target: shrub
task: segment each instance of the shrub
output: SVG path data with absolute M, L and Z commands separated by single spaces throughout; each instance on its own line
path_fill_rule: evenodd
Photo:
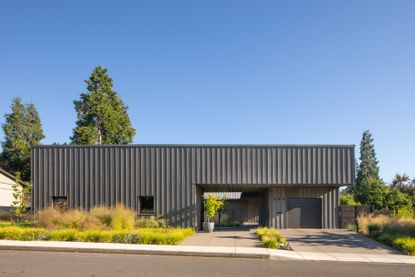
M 136 222 L 136 227 L 141 228 L 163 228 L 167 227 L 167 224 L 165 220 L 154 216 L 149 216 L 151 217 L 140 217 Z
M 135 212 L 120 205 L 115 208 L 112 212 L 112 216 L 111 225 L 112 229 L 120 231 L 121 230 L 131 230 L 134 228 L 135 222 Z
M 96 230 L 86 230 L 88 231 L 77 232 L 76 235 L 76 239 L 77 241 L 90 242 L 111 242 L 112 240 L 112 232 L 110 231 Z
M 50 239 L 50 233 L 46 230 L 42 228 L 20 228 L 16 226 L 10 226 L 12 227 L 8 227 L 0 228 L 0 239 L 17 240 L 46 240 Z
M 102 224 L 107 226 L 108 227 L 112 226 L 111 225 L 112 217 L 112 213 L 110 208 L 104 206 L 100 206 L 92 209 L 91 208 L 90 215 L 93 217 L 98 219 Z
M 212 217 L 224 206 L 224 200 L 220 199 L 215 195 L 213 194 L 209 194 L 207 199 L 204 199 L 204 210 L 206 214 L 208 222 L 209 222 Z
M 415 255 L 415 238 L 409 237 L 400 237 L 402 238 L 397 238 L 394 242 L 394 246 L 399 249 L 403 251 L 405 253 L 409 255 Z
M 63 230 L 58 230 L 52 231 L 51 236 L 51 240 L 62 241 L 76 241 L 77 239 L 77 231 L 74 229 L 61 229 Z
M 118 232 L 114 232 L 112 235 L 112 242 L 115 243 L 125 243 L 136 244 L 139 240 L 139 235 L 134 233 L 124 231 L 120 231 Z
M 360 202 L 356 201 L 353 194 L 345 193 L 341 193 L 340 196 L 340 205 L 353 206 L 360 206 L 361 204 Z
M 259 228 L 258 228 L 256 232 L 259 239 L 260 239 L 264 246 L 268 248 L 276 249 L 280 247 L 281 244 L 285 244 L 286 243 L 286 239 L 282 236 L 280 232 L 278 232 L 275 228 L 261 227 Z

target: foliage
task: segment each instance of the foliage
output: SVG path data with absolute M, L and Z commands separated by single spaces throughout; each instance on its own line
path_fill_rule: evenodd
M 80 231 L 72 229 L 49 230 L 42 228 L 35 228 L 31 227 L 27 228 L 18 227 L 17 225 L 0 225 L 0 239 L 19 240 L 46 240 L 69 241 L 97 242 L 116 243 L 148 244 L 171 245 L 175 245 L 181 242 L 185 239 L 194 234 L 193 228 L 141 228 L 128 231 L 102 230 L 90 230 Z
M 224 200 L 223 200 L 219 198 L 215 195 L 213 194 L 209 194 L 205 200 L 204 198 L 204 208 L 207 218 L 208 222 L 210 222 L 210 219 L 221 209 L 224 204 Z
M 151 217 L 141 217 L 137 219 L 136 223 L 136 227 L 141 228 L 158 228 L 162 227 L 163 228 L 167 227 L 167 224 L 165 220 L 161 218 L 158 218 L 154 216 L 149 216 Z
M 363 204 L 369 204 L 381 206 L 382 201 L 381 197 L 383 184 L 379 176 L 379 171 L 378 162 L 373 142 L 372 134 L 367 130 L 363 132 L 360 148 L 360 163 L 357 170 L 357 176 L 355 185 L 351 187 L 351 192 L 355 195 L 355 199 L 359 202 Z
M 261 241 L 265 247 L 274 249 L 283 248 L 283 245 L 286 244 L 286 240 L 276 229 L 272 228 L 264 227 L 259 227 L 256 232 L 258 237 Z
M 111 217 L 111 228 L 114 230 L 130 230 L 134 228 L 135 222 L 135 213 L 133 210 L 125 208 L 124 206 L 120 205 L 114 209 L 112 210 Z
M 30 180 L 30 147 L 34 145 L 38 145 L 44 137 L 40 117 L 33 103 L 25 105 L 20 97 L 12 99 L 11 113 L 5 115 L 5 122 L 2 126 L 4 132 L 5 140 L 2 144 L 3 151 L 1 154 L 0 158 L 2 166 L 6 170 L 14 174 L 17 172 L 21 172 L 21 178 L 24 180 Z
M 392 179 L 391 188 L 392 188 L 396 189 L 403 193 L 407 194 L 415 203 L 415 178 L 411 179 L 407 174 L 403 173 L 404 174 L 396 174 L 393 180 Z
M 132 142 L 135 134 L 135 129 L 131 127 L 131 122 L 127 112 L 128 109 L 116 92 L 113 89 L 113 82 L 111 78 L 107 73 L 108 70 L 98 65 L 93 71 L 89 79 L 84 82 L 87 84 L 87 92 L 80 95 L 80 100 L 74 100 L 75 109 L 77 113 L 77 119 L 76 126 L 73 130 L 73 135 L 71 138 L 71 144 L 127 144 Z
M 23 189 L 21 184 L 20 183 L 20 172 L 16 172 L 15 180 L 12 186 L 13 193 L 12 191 L 12 193 L 13 199 L 10 212 L 11 213 L 11 217 L 14 221 L 18 221 L 19 222 L 24 220 L 25 219 L 28 208 L 26 206 L 24 199 L 24 189 Z
M 67 229 L 88 230 L 92 229 L 101 230 L 109 229 L 121 231 L 122 230 L 130 230 L 134 228 L 135 224 L 135 211 L 128 209 L 121 205 L 119 205 L 113 209 L 106 207 L 97 207 L 92 209 L 89 213 L 77 210 L 73 210 L 62 212 L 52 208 L 50 208 L 43 210 L 38 213 L 36 222 L 38 226 L 51 230 L 58 229 Z
M 353 206 L 360 206 L 361 204 L 360 202 L 356 201 L 353 194 L 349 193 L 341 193 L 340 196 L 340 205 Z
M 394 210 L 395 215 L 399 210 L 402 214 L 405 210 L 411 212 L 412 210 L 413 203 L 413 199 L 411 197 L 397 189 L 391 188 L 386 188 L 385 193 L 383 207 L 385 208 Z
M 382 215 L 375 216 L 371 215 L 367 216 L 362 216 L 358 218 L 359 232 L 364 234 L 389 246 L 394 247 L 410 255 L 415 255 L 415 219 L 409 218 L 390 217 Z

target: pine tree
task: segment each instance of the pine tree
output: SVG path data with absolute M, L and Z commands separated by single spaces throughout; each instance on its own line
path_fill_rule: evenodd
M 3 151 L 0 158 L 2 166 L 7 170 L 14 174 L 17 172 L 21 172 L 21 176 L 23 180 L 30 180 L 30 147 L 34 145 L 38 145 L 44 137 L 40 117 L 33 103 L 25 105 L 20 97 L 12 99 L 11 114 L 5 114 L 5 122 L 2 126 L 5 136 L 5 140 L 2 144 Z
M 108 70 L 98 65 L 93 71 L 89 79 L 85 81 L 87 85 L 87 92 L 80 95 L 80 100 L 74 100 L 75 109 L 77 113 L 77 119 L 76 126 L 73 130 L 73 135 L 71 138 L 71 144 L 127 144 L 132 142 L 135 134 L 135 129 L 131 127 L 131 122 L 127 112 L 128 109 L 116 92 L 113 89 L 113 81 L 107 73 Z
M 367 129 L 363 134 L 360 146 L 360 163 L 357 170 L 357 174 L 356 183 L 352 190 L 355 195 L 356 200 L 364 204 L 373 204 L 379 207 L 382 202 L 383 181 L 379 178 L 379 170 L 378 163 L 371 133 Z

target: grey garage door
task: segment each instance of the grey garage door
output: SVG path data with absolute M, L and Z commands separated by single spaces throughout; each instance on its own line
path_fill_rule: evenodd
M 322 224 L 321 215 L 321 198 L 288 198 L 287 201 L 288 228 L 321 228 Z

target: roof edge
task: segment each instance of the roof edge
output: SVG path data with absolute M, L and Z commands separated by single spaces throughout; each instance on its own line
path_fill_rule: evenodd
M 299 147 L 346 147 L 348 148 L 355 147 L 355 144 L 118 144 L 108 145 L 110 144 L 102 145 L 72 145 L 69 144 L 65 145 L 35 145 L 30 148 L 66 148 L 89 147 L 259 147 L 257 148 L 264 147 L 284 147 L 288 148 Z

